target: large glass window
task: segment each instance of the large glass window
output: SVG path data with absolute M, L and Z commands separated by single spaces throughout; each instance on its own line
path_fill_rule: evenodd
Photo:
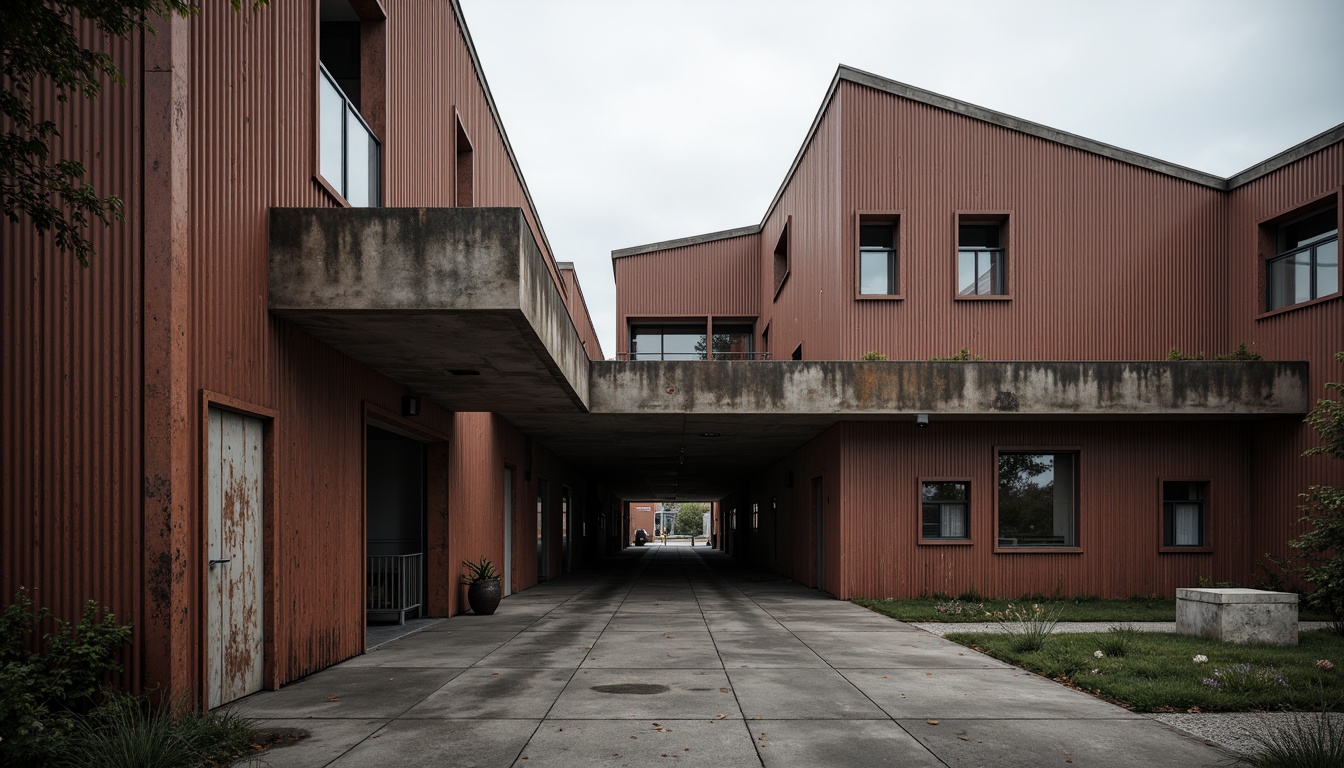
M 1001 452 L 998 458 L 998 546 L 1003 547 L 1077 547 L 1077 453 Z
M 921 483 L 922 521 L 922 539 L 969 539 L 969 482 L 930 481 Z
M 319 170 L 322 177 L 348 202 L 356 208 L 381 205 L 380 182 L 380 142 L 360 111 L 365 78 L 374 76 L 363 69 L 365 22 L 349 3 L 333 0 L 320 4 L 319 51 Z
M 898 275 L 896 225 L 895 221 L 869 221 L 861 220 L 859 228 L 859 294 L 864 295 L 894 295 L 898 293 Z
M 1205 547 L 1205 507 L 1208 483 L 1201 481 L 1167 481 L 1162 483 L 1163 493 L 1163 547 Z
M 1003 222 L 961 222 L 958 228 L 958 296 L 1005 295 L 1006 252 L 1003 244 Z
M 750 324 L 734 323 L 721 323 L 716 321 L 713 325 L 712 350 L 711 359 L 718 360 L 742 360 L 754 358 L 754 326 Z
M 705 358 L 706 338 L 704 323 L 697 325 L 676 325 L 672 324 L 638 325 L 631 327 L 631 360 L 697 360 Z
M 1277 255 L 1267 262 L 1267 310 L 1273 310 L 1313 300 L 1339 291 L 1339 248 L 1337 208 L 1332 206 L 1278 226 L 1275 233 Z

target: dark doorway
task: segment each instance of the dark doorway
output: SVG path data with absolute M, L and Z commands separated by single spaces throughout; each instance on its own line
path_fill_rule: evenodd
M 408 616 L 422 616 L 424 611 L 425 577 L 424 562 L 426 483 L 424 443 L 372 425 L 367 427 L 366 474 L 366 617 L 368 622 L 404 622 Z

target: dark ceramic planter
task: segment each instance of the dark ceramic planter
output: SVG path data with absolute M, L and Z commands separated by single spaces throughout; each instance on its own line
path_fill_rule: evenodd
M 499 579 L 477 580 L 469 585 L 467 595 L 468 601 L 473 612 L 478 615 L 492 615 L 496 610 L 502 598 L 502 587 Z

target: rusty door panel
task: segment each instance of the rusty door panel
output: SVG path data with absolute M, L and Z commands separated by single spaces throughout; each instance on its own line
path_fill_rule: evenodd
M 263 423 L 258 419 L 211 407 L 208 419 L 208 572 L 207 579 L 208 619 L 207 656 L 208 706 L 215 707 L 261 689 L 263 680 L 262 582 L 263 570 L 261 527 L 263 512 Z

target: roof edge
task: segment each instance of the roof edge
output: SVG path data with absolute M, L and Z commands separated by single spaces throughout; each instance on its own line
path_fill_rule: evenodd
M 718 241 L 757 234 L 762 230 L 760 224 L 738 228 L 654 243 L 629 247 L 612 251 L 611 258 L 614 260 L 625 257 Z
M 1341 123 L 1236 174 L 1226 179 L 1226 189 L 1230 191 L 1275 171 L 1289 164 L 1334 144 L 1344 141 L 1344 123 Z
M 837 78 L 993 124 L 1002 127 L 1166 175 L 1221 190 L 1227 189 L 1227 180 L 1221 177 L 1091 139 L 946 96 L 850 67 L 842 64 L 838 69 Z

